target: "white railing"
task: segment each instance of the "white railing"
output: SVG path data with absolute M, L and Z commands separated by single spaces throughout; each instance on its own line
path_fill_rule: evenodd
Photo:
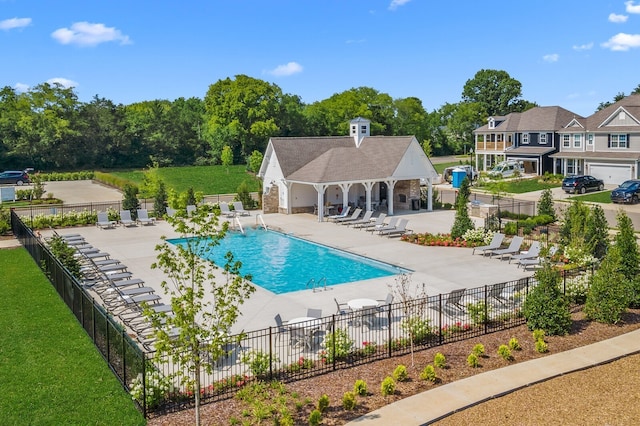
M 239 218 L 238 217 L 234 217 L 234 218 L 233 222 L 244 236 L 245 233 L 243 229 L 242 225 Z
M 261 214 L 257 214 L 256 217 L 256 225 L 257 225 L 261 224 L 264 229 L 264 230 L 268 230 L 268 229 L 265 223 Z

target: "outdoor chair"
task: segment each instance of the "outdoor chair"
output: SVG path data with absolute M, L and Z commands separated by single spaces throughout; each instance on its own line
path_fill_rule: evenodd
M 237 202 L 233 202 L 234 210 L 236 214 L 236 215 L 245 216 L 249 216 L 250 212 L 249 211 L 244 209 L 243 204 L 241 201 L 235 201 Z
M 340 214 L 332 215 L 328 216 L 327 219 L 327 220 L 331 221 L 335 221 L 337 219 L 346 218 L 349 213 L 351 209 L 351 206 L 345 206 Z M 316 207 L 317 209 L 317 204 Z
M 510 245 L 504 249 L 491 250 L 489 253 L 490 257 L 494 256 L 494 255 L 498 256 L 501 260 L 504 259 L 504 256 L 510 256 L 519 252 L 524 240 L 522 236 L 514 236 L 511 241 Z
M 124 227 L 136 226 L 136 221 L 132 220 L 131 213 L 129 210 L 121 210 L 120 213 L 120 222 Z
M 345 217 L 339 217 L 335 219 L 334 218 L 334 223 L 342 223 L 352 221 L 356 221 L 360 215 L 362 211 L 362 209 L 360 208 L 356 208 L 352 214 L 351 216 Z
M 219 206 L 220 206 L 221 215 L 222 215 L 228 218 L 232 218 L 236 216 L 236 212 L 231 210 L 230 209 L 228 203 L 222 202 L 221 202 Z
M 492 240 L 489 245 L 474 247 L 472 251 L 472 256 L 476 250 L 484 252 L 483 253 L 485 256 L 487 251 L 495 250 L 500 248 L 505 237 L 505 234 L 501 233 L 494 233 Z
M 310 308 L 308 308 L 307 311 L 307 317 L 314 318 L 321 318 L 322 316 L 322 309 Z
M 539 257 L 540 251 L 540 245 L 539 241 L 534 241 L 529 248 L 526 253 L 523 253 L 512 255 L 509 260 L 509 264 L 513 260 L 517 261 L 525 259 L 534 259 Z
M 489 289 L 488 294 L 488 300 L 491 302 L 496 302 L 500 305 L 504 305 L 507 301 L 502 295 L 505 290 L 507 282 L 503 282 L 492 285 Z
M 376 219 L 374 220 L 370 219 L 369 221 L 354 225 L 354 228 L 366 229 L 367 228 L 378 226 L 382 226 L 386 217 L 386 213 L 380 213 Z
M 198 208 L 194 205 L 187 205 L 186 208 L 186 212 L 188 217 L 190 217 L 194 215 L 197 209 Z
M 143 225 L 154 225 L 155 223 L 155 218 L 149 218 L 147 209 L 138 209 L 137 212 L 137 220 L 136 218 L 137 223 L 139 223 Z
M 370 211 L 366 211 L 364 216 L 360 219 L 359 220 L 342 222 L 341 224 L 348 226 L 353 225 L 354 227 L 357 225 L 370 223 L 373 212 L 372 210 L 368 210 Z
M 462 303 L 462 299 L 465 293 L 466 289 L 458 289 L 450 292 L 446 297 L 443 304 L 439 299 L 432 307 L 439 312 L 455 318 L 460 317 L 466 314 L 466 310 Z
M 96 226 L 100 228 L 100 229 L 104 229 L 115 228 L 117 222 L 108 220 L 108 213 L 106 212 L 98 212 L 97 215 L 97 219 Z
M 385 235 L 388 237 L 395 236 L 401 236 L 408 232 L 406 226 L 408 223 L 408 219 L 403 218 L 398 220 L 397 225 L 392 229 L 384 229 L 379 231 L 378 233 L 380 236 Z
M 166 209 L 166 216 L 169 217 L 173 217 L 175 216 L 177 211 L 175 209 L 168 207 Z
M 335 297 L 334 300 L 336 304 L 337 309 L 336 314 L 339 315 L 346 315 L 352 313 L 352 310 L 347 303 L 339 303 Z
M 377 225 L 373 227 L 367 228 L 366 230 L 373 233 L 374 232 L 378 232 L 386 230 L 395 229 L 397 224 L 400 219 L 399 217 L 395 216 L 390 219 L 390 220 L 387 224 Z

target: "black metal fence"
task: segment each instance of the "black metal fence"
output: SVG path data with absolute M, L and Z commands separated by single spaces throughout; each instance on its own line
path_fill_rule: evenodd
M 241 386 L 259 379 L 294 381 L 394 356 L 401 355 L 518 326 L 526 322 L 520 310 L 525 297 L 537 283 L 534 276 L 475 288 L 455 290 L 447 294 L 407 300 L 380 306 L 367 306 L 352 310 L 336 302 L 337 313 L 319 318 L 285 319 L 282 324 L 229 337 L 222 356 L 215 359 L 204 348 L 201 355 L 207 367 L 201 370 L 201 390 L 190 389 L 171 379 L 180 368 L 168 357 L 158 359 L 154 353 L 145 353 L 127 334 L 122 325 L 92 299 L 81 285 L 48 250 L 16 214 L 12 211 L 12 227 L 14 234 L 43 269 L 62 298 L 77 318 L 126 390 L 139 386 L 143 390 L 136 402 L 145 415 L 174 411 L 192 406 L 194 391 L 200 392 L 203 403 L 231 398 Z M 563 274 L 563 289 L 567 292 L 569 284 L 593 270 L 574 270 Z

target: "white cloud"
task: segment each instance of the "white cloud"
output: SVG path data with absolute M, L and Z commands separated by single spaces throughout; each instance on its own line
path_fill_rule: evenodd
M 633 1 L 626 1 L 625 4 L 627 13 L 640 14 L 640 5 L 634 5 L 635 2 Z
M 118 41 L 122 44 L 130 44 L 131 42 L 128 36 L 122 34 L 121 31 L 111 27 L 107 27 L 103 24 L 96 24 L 85 22 L 75 22 L 70 28 L 62 28 L 58 29 L 51 34 L 52 37 L 62 44 L 75 44 L 81 46 L 95 46 L 101 43 L 107 42 Z
M 593 46 L 593 42 L 589 43 L 581 44 L 574 44 L 573 46 L 573 50 L 591 50 L 591 49 Z
M 57 77 L 56 78 L 52 78 L 48 80 L 47 79 L 47 83 L 52 84 L 58 83 L 59 84 L 65 88 L 76 87 L 80 85 L 76 82 L 65 78 Z
M 346 44 L 358 44 L 365 43 L 366 41 L 366 39 L 362 39 L 354 40 L 356 39 L 351 39 L 346 41 Z
M 17 92 L 22 93 L 27 92 L 30 88 L 30 86 L 26 84 L 22 83 L 16 83 L 14 86 L 14 88 Z
M 277 66 L 276 68 L 267 72 L 270 74 L 276 76 L 288 76 L 302 72 L 303 68 L 301 65 L 295 62 L 289 62 L 289 63 L 282 65 Z
M 548 54 L 543 56 L 543 60 L 546 62 L 551 62 L 549 63 L 557 62 L 559 59 L 559 54 L 555 54 L 555 53 L 553 54 Z
M 601 44 L 603 48 L 607 48 L 613 51 L 627 51 L 632 48 L 640 47 L 640 34 L 632 34 L 620 33 L 610 38 L 607 42 Z
M 5 30 L 9 30 L 17 28 L 22 28 L 30 25 L 32 21 L 31 18 L 13 18 L 11 19 L 7 19 L 0 22 L 0 29 Z
M 588 43 L 580 45 L 574 45 L 572 48 L 577 51 L 589 50 L 592 49 L 594 43 L 593 42 L 589 42 L 591 43 Z
M 623 23 L 627 21 L 628 17 L 629 16 L 619 14 L 611 13 L 608 18 L 609 22 L 616 23 Z
M 404 5 L 411 1 L 412 0 L 392 0 L 389 6 L 390 11 L 391 10 L 395 10 L 399 7 Z

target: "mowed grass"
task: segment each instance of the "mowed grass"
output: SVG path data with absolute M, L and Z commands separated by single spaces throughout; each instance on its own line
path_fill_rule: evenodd
M 130 397 L 123 389 L 76 320 L 24 248 L 0 250 L 0 292 L 2 296 L 0 313 L 0 425 L 145 425 L 146 421 L 134 405 Z
M 577 195 L 569 198 L 573 200 L 578 200 L 586 202 L 593 202 L 600 203 L 611 204 L 611 191 L 610 190 L 606 191 L 601 191 L 589 193 L 582 195 Z
M 261 186 L 260 181 L 256 178 L 254 174 L 247 172 L 245 165 L 236 165 L 227 167 L 220 165 L 214 166 L 195 166 L 159 168 L 157 172 L 168 188 L 171 188 L 180 193 L 186 191 L 191 187 L 195 192 L 199 191 L 207 195 L 236 193 L 238 187 L 243 181 L 247 182 L 250 191 L 261 191 Z M 134 182 L 139 185 L 143 182 L 144 170 L 131 170 L 129 171 L 114 171 L 109 173 Z

